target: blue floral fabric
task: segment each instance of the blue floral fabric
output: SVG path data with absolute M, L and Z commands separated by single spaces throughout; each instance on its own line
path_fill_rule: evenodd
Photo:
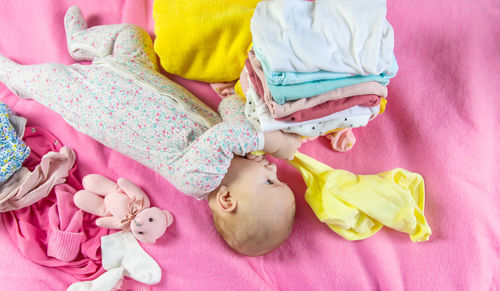
M 23 162 L 30 155 L 30 149 L 18 136 L 9 119 L 9 117 L 12 113 L 8 106 L 0 101 L 0 183 L 5 181 L 16 171 L 21 167 Z

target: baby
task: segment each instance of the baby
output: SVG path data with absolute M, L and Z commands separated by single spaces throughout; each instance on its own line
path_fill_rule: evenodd
M 262 133 L 244 118 L 244 99 L 236 95 L 222 99 L 219 109 L 220 116 L 187 91 L 158 72 L 157 61 L 149 35 L 140 27 L 129 24 L 106 25 L 88 28 L 79 9 L 71 6 L 64 18 L 68 49 L 73 59 L 94 61 L 91 65 L 74 64 L 69 66 L 60 64 L 20 65 L 0 55 L 0 80 L 21 98 L 33 98 L 63 116 L 66 121 L 78 130 L 149 167 L 162 175 L 180 191 L 198 199 L 208 199 L 216 228 L 230 247 L 241 254 L 256 256 L 267 253 L 281 244 L 291 232 L 295 213 L 295 203 L 293 194 L 289 187 L 277 179 L 276 166 L 261 156 L 246 155 L 259 149 L 278 158 L 291 159 L 301 143 L 298 136 L 277 131 Z

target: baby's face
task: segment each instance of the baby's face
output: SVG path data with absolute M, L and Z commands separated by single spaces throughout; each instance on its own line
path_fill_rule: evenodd
M 249 248 L 255 245 L 256 249 L 248 249 L 243 253 L 260 254 L 270 251 L 283 242 L 290 233 L 295 211 L 295 202 L 293 193 L 287 184 L 280 181 L 277 177 L 277 170 L 276 165 L 271 163 L 265 159 L 259 161 L 242 158 L 235 158 L 232 162 L 226 182 L 232 195 L 237 199 L 237 210 L 240 219 L 244 219 L 244 224 L 247 229 L 253 229 L 255 243 L 248 243 Z
M 244 211 L 253 211 L 261 213 L 268 211 L 281 211 L 291 206 L 294 202 L 294 198 L 293 193 L 286 183 L 280 181 L 277 176 L 277 166 L 264 158 L 258 161 L 241 158 L 236 158 L 232 163 L 230 170 L 237 172 L 235 178 L 230 185 L 232 192 L 237 194 L 239 203 L 244 205 Z

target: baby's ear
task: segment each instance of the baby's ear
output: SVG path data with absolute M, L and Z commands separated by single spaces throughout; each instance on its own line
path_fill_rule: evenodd
M 237 202 L 236 198 L 232 196 L 230 192 L 228 187 L 224 185 L 221 185 L 218 190 L 216 194 L 216 206 L 220 211 L 227 212 L 231 212 L 235 210 L 237 206 Z

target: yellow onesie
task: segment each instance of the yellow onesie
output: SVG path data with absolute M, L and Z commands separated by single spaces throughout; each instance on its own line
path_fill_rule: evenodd
M 252 39 L 250 28 L 250 21 L 257 3 L 261 0 L 176 0 L 154 0 L 153 15 L 155 22 L 155 29 L 156 39 L 154 45 L 154 50 L 159 56 L 162 67 L 168 72 L 190 79 L 207 82 L 226 82 L 238 79 L 243 68 Z
M 308 187 L 306 192 L 305 198 L 319 219 L 324 222 L 334 231 L 348 240 L 359 240 L 364 239 L 376 233 L 383 225 L 402 232 L 408 233 L 413 242 L 427 241 L 432 232 L 424 216 L 424 180 L 419 174 L 410 172 L 399 168 L 375 175 L 356 175 L 347 171 L 332 168 L 316 160 L 298 152 L 290 163 L 300 171 Z

